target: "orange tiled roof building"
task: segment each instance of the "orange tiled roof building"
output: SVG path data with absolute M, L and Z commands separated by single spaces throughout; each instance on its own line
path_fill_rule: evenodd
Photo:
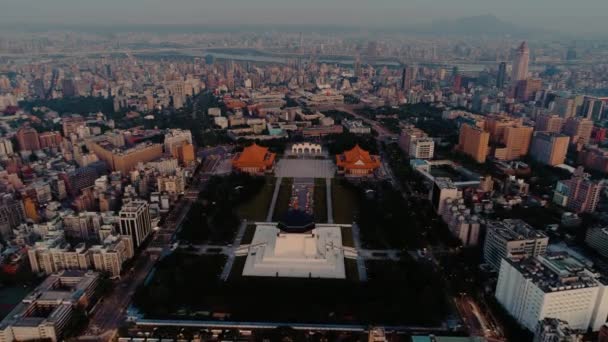
M 357 176 L 368 175 L 372 173 L 380 167 L 380 157 L 376 155 L 370 155 L 368 151 L 364 150 L 357 145 L 352 149 L 336 156 L 336 160 L 339 171 L 343 172 L 348 175 L 355 175 Z
M 260 146 L 254 143 L 253 145 L 244 148 L 244 150 L 240 153 L 236 154 L 232 161 L 233 168 L 241 172 L 254 173 L 262 173 L 272 169 L 274 164 L 276 154 L 274 153 L 268 152 L 268 148 Z

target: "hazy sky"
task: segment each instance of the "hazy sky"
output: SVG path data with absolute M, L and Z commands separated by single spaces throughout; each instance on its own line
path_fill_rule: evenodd
M 558 30 L 562 32 L 595 33 L 608 32 L 608 0 L 0 0 L 0 22 L 11 23 L 96 24 L 155 24 L 256 25 L 308 25 L 327 25 L 373 27 L 392 26 L 406 26 L 446 18 L 456 18 L 475 15 L 493 14 L 509 22 L 530 27 Z

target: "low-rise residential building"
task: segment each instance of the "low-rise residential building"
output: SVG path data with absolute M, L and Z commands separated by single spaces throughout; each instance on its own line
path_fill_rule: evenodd
M 45 340 L 53 342 L 60 341 L 67 326 L 77 310 L 85 310 L 91 307 L 95 302 L 100 281 L 100 275 L 94 272 L 86 271 L 63 271 L 48 277 L 33 291 L 20 302 L 0 323 L 0 341 L 30 341 L 34 340 L 41 341 Z

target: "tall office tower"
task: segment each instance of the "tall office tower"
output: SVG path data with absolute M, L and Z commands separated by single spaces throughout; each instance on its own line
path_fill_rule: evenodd
M 553 199 L 554 203 L 566 207 L 567 209 L 577 213 L 590 213 L 595 211 L 600 198 L 601 192 L 604 186 L 602 181 L 595 181 L 590 179 L 588 174 L 582 173 L 582 166 L 574 172 L 574 176 L 571 179 L 559 181 L 556 186 Z
M 608 149 L 602 148 L 598 146 L 588 145 L 581 150 L 578 155 L 578 162 L 583 165 L 587 169 L 597 171 L 604 173 L 608 173 Z
M 503 160 L 513 160 L 518 159 L 528 154 L 533 131 L 533 127 L 513 125 L 505 128 L 501 142 L 505 146 L 500 148 L 496 148 L 494 156 L 498 159 Z
M 459 142 L 456 148 L 459 151 L 473 158 L 477 163 L 485 163 L 488 153 L 488 147 L 490 134 L 477 126 L 472 126 L 468 124 L 463 124 L 460 129 Z
M 576 115 L 576 103 L 575 99 L 561 97 L 557 97 L 554 101 L 554 110 L 557 115 L 565 119 L 572 117 Z
M 606 112 L 608 106 L 606 105 L 605 100 L 595 97 L 585 96 L 583 102 L 581 110 L 580 116 L 591 120 L 598 121 L 604 119 Z
M 14 153 L 13 146 L 13 145 L 10 139 L 6 138 L 0 138 L 0 156 L 4 157 L 12 155 Z
M 497 270 L 499 269 L 503 258 L 516 258 L 532 257 L 545 254 L 549 239 L 542 231 L 538 231 L 522 220 L 518 219 L 506 219 L 501 221 L 487 221 L 486 236 L 483 253 L 484 261 L 492 267 Z
M 526 80 L 528 76 L 529 55 L 530 53 L 527 43 L 524 40 L 519 47 L 516 52 L 515 58 L 513 62 L 512 78 L 511 80 L 514 85 L 519 81 Z
M 356 54 L 354 65 L 354 76 L 356 77 L 360 77 L 361 75 L 361 59 L 359 53 Z
M 498 89 L 503 88 L 506 82 L 507 65 L 506 62 L 501 62 L 499 65 L 498 71 L 496 85 Z
M 500 268 L 495 295 L 497 300 L 511 316 L 523 326 L 531 331 L 535 331 L 540 321 L 546 318 L 552 318 L 567 321 L 571 329 L 599 331 L 606 322 L 608 314 L 608 307 L 606 299 L 608 295 L 608 288 L 600 273 L 591 269 L 584 263 L 566 252 L 560 252 L 519 260 L 503 259 Z
M 416 68 L 405 65 L 402 71 L 401 82 L 400 86 L 401 90 L 407 90 L 412 87 L 412 84 L 416 77 Z
M 561 132 L 564 120 L 561 116 L 545 114 L 541 114 L 537 116 L 535 124 L 535 131 L 552 132 L 557 133 Z
M 77 93 L 75 83 L 73 79 L 63 79 L 61 85 L 62 83 L 62 92 L 64 97 L 73 97 L 77 95 Z
M 43 79 L 38 78 L 33 81 L 33 89 L 36 97 L 42 99 L 46 98 L 45 97 L 45 88 Z
M 529 79 L 518 81 L 516 87 L 515 94 L 515 98 L 521 101 L 531 101 L 535 99 L 535 94 L 542 89 L 542 79 L 537 79 L 529 78 Z
M 579 145 L 584 145 L 589 143 L 594 126 L 593 121 L 585 118 L 579 117 L 571 117 L 566 120 L 563 129 L 563 133 L 571 137 L 571 143 Z
M 533 137 L 530 152 L 531 158 L 546 165 L 555 166 L 564 163 L 568 148 L 570 138 L 567 136 L 559 133 L 551 132 L 546 132 L 538 131 L 540 132 L 535 132 Z
M 522 125 L 523 121 L 521 118 L 514 118 L 507 115 L 501 114 L 496 115 L 487 115 L 485 123 L 485 128 L 489 133 L 491 142 L 496 143 L 502 143 L 504 139 L 504 136 L 506 128 L 512 126 L 518 126 Z
M 182 81 L 176 81 L 171 87 L 171 92 L 173 103 L 173 107 L 177 109 L 179 109 L 183 107 L 185 99 L 185 95 L 184 82 Z M 230 75 L 234 75 L 231 73 L 228 74 L 232 77 L 227 77 L 229 81 L 233 82 L 233 77 Z M 233 89 L 233 87 L 230 88 Z
M 137 248 L 141 245 L 150 234 L 152 230 L 149 208 L 149 204 L 145 201 L 141 200 L 134 200 L 125 204 L 124 204 L 119 213 L 119 226 L 120 234 L 130 236 L 132 239 L 134 247 Z
M 39 138 L 38 133 L 33 127 L 28 126 L 24 126 L 17 131 L 16 136 L 18 143 L 20 151 L 31 151 L 40 150 Z
M 0 196 L 0 234 L 5 241 L 10 241 L 13 233 L 13 229 L 15 228 L 25 221 L 25 214 L 22 201 L 14 199 L 13 195 L 7 193 Z

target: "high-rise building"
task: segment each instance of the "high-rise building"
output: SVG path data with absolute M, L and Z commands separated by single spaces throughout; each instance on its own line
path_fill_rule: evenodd
M 604 101 L 608 101 L 604 98 L 605 99 L 589 96 L 585 96 L 583 102 L 581 109 L 580 116 L 595 121 L 599 121 L 605 118 L 608 107 L 607 103 Z
M 63 134 L 66 138 L 70 137 L 71 134 L 76 134 L 79 127 L 86 126 L 86 124 L 85 119 L 81 116 L 70 116 L 68 117 L 62 118 L 62 126 Z
M 608 173 L 608 149 L 603 148 L 596 146 L 587 145 L 579 152 L 578 157 L 578 162 L 582 165 L 587 169 L 601 172 Z
M 571 137 L 571 144 L 577 144 L 584 145 L 589 143 L 594 126 L 593 121 L 582 117 L 571 117 L 567 119 L 563 128 L 563 133 Z
M 528 154 L 533 131 L 533 127 L 515 125 L 505 127 L 500 143 L 505 147 L 495 148 L 494 157 L 500 160 L 513 160 L 518 159 Z
M 22 127 L 17 131 L 16 136 L 18 143 L 20 151 L 31 151 L 40 150 L 40 146 L 38 132 L 32 127 L 27 125 Z
M 587 231 L 585 241 L 586 244 L 597 252 L 604 257 L 608 257 L 608 227 L 590 227 Z
M 481 223 L 479 217 L 471 212 L 471 210 L 464 205 L 464 199 L 460 198 L 446 198 L 441 214 L 443 220 L 448 226 L 453 236 L 457 237 L 462 242 L 463 246 L 476 246 L 479 241 L 481 227 Z
M 535 230 L 534 228 L 522 220 L 516 219 L 508 219 L 500 221 L 487 221 L 486 236 L 483 253 L 484 261 L 495 269 L 499 269 L 502 258 L 508 258 L 518 259 L 545 254 L 549 239 L 543 232 Z
M 458 188 L 454 184 L 450 178 L 438 177 L 434 179 L 434 183 L 432 188 L 429 194 L 430 200 L 436 212 L 440 214 L 444 211 L 444 207 L 448 198 L 456 199 L 461 197 L 461 194 Z
M 0 138 L 0 157 L 4 157 L 12 155 L 14 153 L 13 146 L 13 145 L 10 139 L 6 138 Z
M 500 89 L 504 87 L 506 83 L 507 73 L 507 63 L 502 61 L 499 65 L 497 77 L 496 87 Z
M 411 125 L 404 128 L 401 133 L 399 144 L 401 148 L 410 158 L 419 159 L 432 159 L 434 154 L 434 140 L 428 136 L 425 132 Z
M 50 148 L 57 148 L 61 144 L 62 138 L 61 134 L 58 132 L 53 132 L 55 131 L 51 132 L 44 132 L 39 134 L 39 139 L 40 147 L 41 149 Z
M 133 243 L 130 236 L 110 235 L 104 240 L 102 245 L 97 245 L 93 246 L 88 250 L 90 257 L 90 267 L 98 271 L 107 272 L 110 276 L 115 277 L 120 276 L 124 262 L 132 258 L 134 254 Z
M 195 152 L 194 145 L 192 144 L 184 144 L 178 147 L 178 158 L 179 162 L 183 165 L 188 165 L 195 160 Z
M 561 132 L 564 123 L 564 119 L 557 115 L 541 114 L 537 116 L 535 123 L 535 131 L 552 132 L 557 133 Z
M 557 97 L 554 101 L 554 106 L 553 108 L 555 113 L 559 116 L 565 119 L 571 118 L 576 115 L 577 110 L 576 109 L 576 103 L 575 99 L 571 98 L 561 97 Z
M 164 143 L 164 147 L 165 153 L 171 154 L 174 158 L 178 158 L 178 148 L 185 144 L 192 144 L 192 133 L 188 130 L 174 129 L 170 129 L 165 135 Z
M 523 326 L 531 331 L 536 331 L 539 321 L 551 318 L 567 321 L 572 329 L 598 331 L 605 324 L 608 313 L 608 287 L 600 274 L 589 268 L 584 263 L 565 252 L 561 252 L 525 258 L 521 260 L 503 259 L 501 263 L 495 295 L 497 300 L 511 316 Z
M 485 123 L 484 127 L 486 131 L 490 133 L 490 141 L 494 143 L 503 143 L 505 134 L 504 134 L 507 127 L 514 126 L 520 126 L 523 124 L 523 120 L 521 118 L 517 118 L 511 117 L 505 114 L 496 114 L 494 115 L 488 115 L 485 119 Z
M 590 179 L 588 174 L 583 173 L 580 167 L 571 179 L 559 181 L 556 186 L 553 199 L 554 203 L 566 207 L 567 209 L 577 213 L 581 213 L 585 212 L 589 213 L 594 212 L 600 199 L 601 191 L 604 188 L 603 181 L 595 181 Z
M 149 205 L 146 201 L 140 200 L 134 200 L 125 204 L 124 204 L 119 214 L 119 226 L 120 234 L 132 237 L 133 244 L 135 248 L 138 248 L 152 232 L 151 220 L 150 218 Z
M 25 214 L 22 202 L 14 198 L 12 194 L 7 193 L 0 195 L 0 234 L 5 241 L 9 241 L 12 236 L 14 227 L 15 228 L 25 221 Z
M 515 98 L 521 101 L 530 101 L 534 100 L 534 95 L 542 89 L 542 79 L 535 79 L 529 78 L 527 79 L 518 81 L 516 85 Z
M 526 80 L 528 77 L 529 56 L 530 52 L 527 43 L 524 40 L 516 51 L 515 58 L 513 62 L 513 65 L 511 81 L 515 84 L 519 81 Z
M 62 92 L 64 97 L 73 97 L 78 95 L 77 92 L 75 83 L 73 79 L 63 79 L 61 83 L 62 85 Z
M 570 328 L 568 322 L 554 318 L 545 318 L 539 322 L 535 331 L 534 342 L 582 342 L 583 340 L 581 332 Z
M 400 83 L 401 90 L 407 90 L 411 88 L 413 80 L 413 76 L 414 72 L 413 68 L 406 65 L 405 65 L 402 71 L 401 80 L 401 85 Z
M 549 132 L 544 132 L 535 132 L 532 141 L 530 153 L 531 158 L 546 165 L 555 166 L 564 163 L 569 145 L 570 138 L 567 136 L 559 133 Z
M 156 143 L 144 142 L 129 148 L 114 145 L 106 136 L 87 140 L 86 145 L 89 150 L 95 153 L 100 160 L 105 162 L 112 171 L 119 171 L 124 174 L 126 174 L 137 166 L 138 163 L 143 163 L 157 159 L 162 156 L 162 145 Z
M 460 129 L 459 142 L 456 148 L 459 151 L 469 156 L 479 163 L 485 163 L 488 153 L 490 134 L 479 127 L 467 124 L 463 124 Z
M 80 241 L 85 241 L 98 240 L 99 235 L 99 231 L 103 223 L 101 215 L 96 212 L 80 212 L 82 213 L 66 215 L 63 219 L 64 231 L 66 237 Z

